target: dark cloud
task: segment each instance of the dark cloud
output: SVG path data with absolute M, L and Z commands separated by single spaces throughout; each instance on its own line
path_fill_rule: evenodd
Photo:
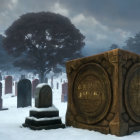
M 61 2 L 67 6 L 67 8 L 72 9 L 72 11 L 79 12 L 89 15 L 93 16 L 98 20 L 103 23 L 113 28 L 122 28 L 126 30 L 130 30 L 133 32 L 135 32 L 140 31 L 140 25 L 139 27 L 140 20 L 139 15 L 140 17 L 140 0 L 68 0 L 60 0 Z
M 8 28 L 12 23 L 15 20 L 20 16 L 28 12 L 50 11 L 59 13 L 69 17 L 76 26 L 86 37 L 86 47 L 83 52 L 87 54 L 103 50 L 110 46 L 113 43 L 120 44 L 118 45 L 123 45 L 123 43 L 128 37 L 129 36 L 135 33 L 140 31 L 140 25 L 139 27 L 140 19 L 139 17 L 140 13 L 140 0 L 0 0 L 0 32 L 2 32 Z

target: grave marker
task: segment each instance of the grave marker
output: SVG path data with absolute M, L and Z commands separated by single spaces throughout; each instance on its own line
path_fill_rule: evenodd
M 61 118 L 59 116 L 59 110 L 52 105 L 52 91 L 51 87 L 46 84 L 47 83 L 41 83 L 43 84 L 39 84 L 36 88 L 35 97 L 35 106 L 36 108 L 32 110 L 30 110 L 30 116 L 25 119 L 25 123 L 23 125 L 24 127 L 28 127 L 34 130 L 48 129 L 65 128 L 65 126 L 66 125 L 62 124 Z
M 20 80 L 18 83 L 17 88 L 17 107 L 24 107 L 31 106 L 31 84 L 30 80 L 26 79 L 22 79 L 24 80 Z
M 10 94 L 12 93 L 12 89 L 13 83 L 12 76 L 6 76 L 5 79 L 5 94 L 11 93 Z

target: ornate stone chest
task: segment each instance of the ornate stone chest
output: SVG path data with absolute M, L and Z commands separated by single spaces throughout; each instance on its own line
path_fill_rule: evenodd
M 116 49 L 111 51 L 105 52 L 101 54 L 74 60 L 67 62 L 66 67 L 67 71 L 68 83 L 68 103 L 66 117 L 66 125 L 71 126 L 98 131 L 106 134 L 110 133 L 119 136 L 127 135 L 135 131 L 140 131 L 140 56 L 136 54 L 120 49 Z

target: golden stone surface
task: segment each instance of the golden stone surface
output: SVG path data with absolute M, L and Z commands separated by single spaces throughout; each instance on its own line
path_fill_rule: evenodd
M 140 56 L 136 54 L 123 50 L 119 49 L 115 49 L 104 53 L 87 57 L 74 60 L 67 62 L 66 66 L 68 81 L 68 103 L 66 117 L 66 125 L 81 128 L 98 131 L 106 134 L 110 133 L 119 136 L 127 135 L 135 131 L 140 131 Z

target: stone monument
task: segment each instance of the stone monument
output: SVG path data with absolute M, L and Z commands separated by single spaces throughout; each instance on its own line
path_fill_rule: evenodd
M 32 100 L 31 95 L 31 84 L 30 80 L 26 79 L 23 79 L 19 81 L 17 87 L 17 107 L 24 107 L 31 106 L 31 98 Z
M 41 83 L 43 84 L 39 84 L 36 88 L 35 95 L 35 109 L 30 110 L 29 117 L 26 117 L 25 122 L 23 125 L 24 127 L 28 127 L 34 130 L 48 129 L 65 128 L 65 126 L 66 125 L 62 124 L 61 118 L 59 116 L 59 111 L 52 103 L 52 91 L 51 87 L 46 84 L 47 83 Z
M 68 90 L 68 83 L 64 82 L 62 85 L 62 91 L 61 98 L 61 102 L 67 102 Z
M 81 128 L 98 131 L 108 135 L 108 133 L 119 136 L 122 136 L 130 134 L 135 131 L 140 131 L 140 55 L 135 54 L 124 50 L 119 49 L 115 49 L 110 51 L 88 57 L 83 58 L 74 60 L 67 62 L 66 67 L 67 71 L 68 83 L 68 103 L 66 117 L 66 125 Z
M 5 79 L 5 94 L 9 94 L 10 93 L 11 95 L 12 91 L 13 81 L 12 76 L 6 76 Z

